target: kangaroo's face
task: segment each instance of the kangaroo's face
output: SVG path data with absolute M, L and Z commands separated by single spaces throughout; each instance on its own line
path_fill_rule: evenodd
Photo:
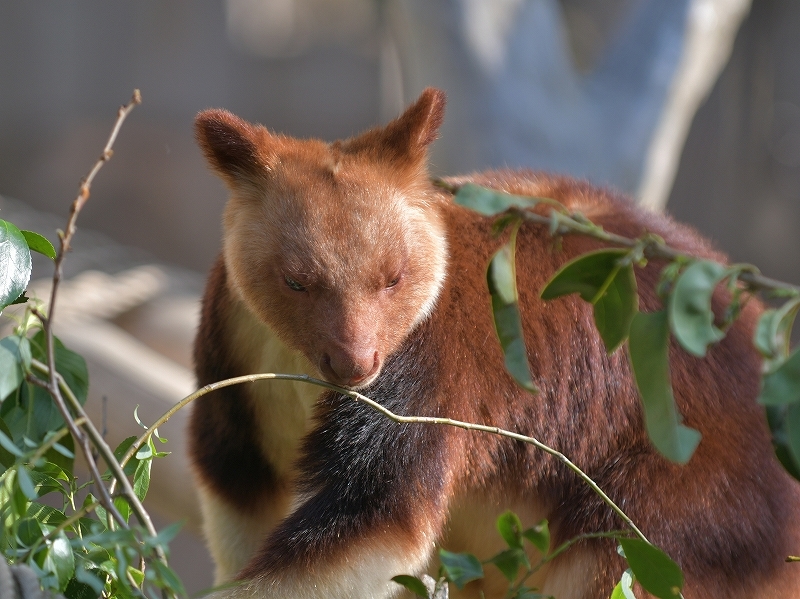
M 407 112 L 387 126 L 347 141 L 328 144 L 314 140 L 300 141 L 274 135 L 222 111 L 206 111 L 197 118 L 198 139 L 213 167 L 221 174 L 233 192 L 225 211 L 223 252 L 231 285 L 250 309 L 289 345 L 301 351 L 329 382 L 353 388 L 365 387 L 378 375 L 385 359 L 432 309 L 444 278 L 447 251 L 444 230 L 430 190 L 425 162 L 427 145 L 434 139 L 442 114 L 443 96 L 428 91 Z

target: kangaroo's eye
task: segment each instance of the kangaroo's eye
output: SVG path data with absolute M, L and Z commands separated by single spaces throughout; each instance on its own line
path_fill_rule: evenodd
M 305 287 L 293 279 L 288 276 L 284 276 L 284 279 L 288 287 L 293 290 L 299 292 L 306 291 Z
M 397 276 L 387 282 L 386 287 L 387 289 L 390 288 L 394 287 L 399 283 L 401 276 Z

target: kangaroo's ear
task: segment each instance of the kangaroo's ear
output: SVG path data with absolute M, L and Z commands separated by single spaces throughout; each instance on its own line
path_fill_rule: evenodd
M 195 121 L 195 133 L 197 141 L 210 165 L 227 183 L 234 184 L 263 175 L 266 169 L 259 152 L 259 146 L 264 144 L 264 137 L 269 135 L 263 128 L 250 124 L 229 112 L 221 109 L 211 109 L 199 113 Z
M 433 88 L 427 88 L 422 93 L 419 98 L 398 117 L 387 125 L 384 130 L 384 143 L 388 149 L 392 149 L 399 157 L 405 155 L 413 158 L 424 155 L 428 147 L 438 136 L 438 131 L 443 121 L 446 97 L 443 91 Z
M 432 88 L 426 88 L 414 103 L 407 108 L 400 116 L 383 127 L 371 130 L 346 142 L 342 147 L 347 151 L 357 153 L 365 152 L 372 153 L 378 158 L 387 159 L 396 163 L 413 165 L 417 165 L 426 158 L 428 146 L 437 138 L 439 129 L 443 121 L 446 98 L 443 91 Z

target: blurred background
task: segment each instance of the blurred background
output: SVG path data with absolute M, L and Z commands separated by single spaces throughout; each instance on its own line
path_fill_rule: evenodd
M 193 115 L 207 107 L 222 107 L 276 131 L 299 137 L 342 138 L 391 119 L 427 85 L 448 92 L 448 112 L 431 160 L 435 175 L 506 166 L 556 170 L 622 190 L 651 209 L 665 210 L 709 236 L 736 261 L 754 262 L 769 276 L 800 284 L 800 3 L 793 0 L 194 0 L 110 3 L 99 0 L 20 2 L 0 0 L 0 217 L 55 238 L 54 229 L 63 227 L 79 181 L 101 152 L 118 108 L 139 87 L 145 101 L 129 118 L 81 216 L 74 254 L 68 259 L 59 334 L 89 361 L 93 413 L 107 419 L 110 442 L 138 432 L 132 408 L 151 421 L 193 388 L 190 348 L 204 275 L 220 248 L 220 216 L 226 196 L 222 184 L 210 174 L 193 140 Z M 156 464 L 149 503 L 163 522 L 187 518 L 186 532 L 173 550 L 174 562 L 191 591 L 210 585 L 211 568 L 198 535 L 197 508 L 183 450 L 183 415 L 163 429 L 174 455 Z M 40 261 L 34 269 L 34 288 L 44 297 L 50 270 Z

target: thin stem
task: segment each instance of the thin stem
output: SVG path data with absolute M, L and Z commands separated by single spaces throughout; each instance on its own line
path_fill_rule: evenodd
M 70 434 L 69 429 L 65 427 L 53 435 L 39 447 L 30 460 L 29 462 L 32 466 L 37 462 L 59 441 L 64 437 Z M 75 422 L 76 426 L 80 426 L 84 423 L 82 419 L 76 419 Z
M 60 247 L 55 260 L 53 280 L 47 317 L 42 320 L 47 340 L 47 352 L 48 362 L 51 366 L 50 381 L 52 387 L 56 387 L 55 372 L 54 344 L 51 324 L 56 304 L 56 299 L 63 272 L 62 264 L 70 247 L 71 242 L 76 230 L 76 223 L 79 213 L 90 196 L 91 185 L 97 173 L 113 154 L 112 148 L 121 127 L 128 114 L 141 102 L 141 95 L 139 90 L 134 90 L 133 95 L 129 103 L 120 107 L 112 130 L 101 155 L 85 178 L 81 181 L 78 194 L 73 202 L 65 231 L 59 233 Z
M 61 375 L 57 374 L 58 389 L 66 396 L 71 406 L 83 421 L 83 428 L 113 474 L 115 481 L 119 481 L 122 486 L 124 495 L 130 504 L 132 510 L 141 524 L 147 529 L 148 533 L 153 536 L 157 534 L 149 515 L 136 495 L 122 467 L 116 459 L 111 449 L 105 442 L 102 436 L 88 417 L 80 403 Z M 107 493 L 109 497 L 114 494 L 113 488 L 107 490 L 103 485 L 99 472 L 94 477 L 98 482 L 98 488 Z M 46 372 L 47 366 L 37 360 L 33 359 L 30 364 L 37 370 Z M 113 508 L 113 501 L 110 502 Z M 84 439 L 88 444 L 88 439 Z
M 65 232 L 59 232 L 60 246 L 55 261 L 48 312 L 46 316 L 39 313 L 46 339 L 47 371 L 49 382 L 43 386 L 52 397 L 70 432 L 81 447 L 93 476 L 99 473 L 88 443 L 80 427 L 76 426 L 60 392 L 56 367 L 54 340 L 52 325 L 55 312 L 57 294 L 63 274 L 63 262 L 70 247 L 71 240 L 76 230 L 76 220 L 83 206 L 90 196 L 91 185 L 98 171 L 113 156 L 112 146 L 125 119 L 132 109 L 141 102 L 141 94 L 135 89 L 131 101 L 118 110 L 117 118 L 101 155 L 87 175 L 81 182 L 78 194 L 72 205 Z M 124 526 L 124 520 L 115 508 L 111 499 L 98 476 L 98 486 L 107 510 L 117 522 Z
M 572 538 L 563 543 L 553 551 L 542 557 L 542 559 L 523 576 L 512 590 L 516 592 L 521 589 L 525 581 L 532 575 L 538 571 L 548 563 L 563 553 L 572 546 L 577 543 L 584 540 L 602 538 L 618 539 L 629 534 L 630 531 L 624 530 L 591 533 L 585 533 Z
M 97 490 L 109 515 L 121 526 L 127 528 L 125 521 L 114 505 L 111 497 L 103 484 L 87 438 L 83 430 L 78 425 L 67 407 L 58 385 L 58 381 L 61 377 L 56 372 L 56 385 L 54 386 L 34 376 L 27 377 L 30 382 L 45 389 L 51 396 L 70 432 L 82 450 L 91 474 L 97 482 Z M 49 374 L 49 367 L 36 360 L 32 360 L 32 365 L 45 374 Z
M 445 425 L 469 430 L 485 432 L 502 436 L 533 445 L 558 459 L 577 474 L 630 528 L 642 540 L 649 543 L 646 537 L 633 522 L 593 480 L 563 454 L 533 438 L 496 427 L 465 422 L 448 418 L 398 415 L 380 404 L 357 392 L 306 375 L 296 374 L 286 374 L 264 373 L 233 378 L 207 385 L 181 400 L 159 419 L 141 436 L 133 443 L 120 462 L 122 468 L 131 459 L 157 428 L 165 423 L 173 414 L 198 398 L 214 390 L 233 385 L 262 380 L 287 380 L 304 382 L 335 391 L 363 403 L 397 423 L 416 423 Z

